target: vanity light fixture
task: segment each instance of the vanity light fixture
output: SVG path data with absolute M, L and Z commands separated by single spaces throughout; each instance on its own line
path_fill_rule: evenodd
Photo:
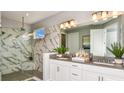
M 60 24 L 60 29 L 68 29 L 74 27 L 76 27 L 76 22 L 73 18 L 72 20 L 67 21 Z
M 106 20 L 110 18 L 116 18 L 120 15 L 118 11 L 98 11 L 93 13 L 92 14 L 92 18 L 94 22 L 97 22 L 101 20 Z

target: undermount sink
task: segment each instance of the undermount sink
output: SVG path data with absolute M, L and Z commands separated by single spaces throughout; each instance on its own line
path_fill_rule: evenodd
M 93 64 L 105 65 L 110 66 L 114 66 L 114 64 L 107 63 L 99 62 L 93 62 Z

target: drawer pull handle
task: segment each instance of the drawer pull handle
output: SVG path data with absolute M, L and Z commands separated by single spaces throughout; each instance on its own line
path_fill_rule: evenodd
M 72 73 L 73 74 L 71 75 L 78 76 L 78 74 Z
M 102 80 L 103 82 L 103 78 L 102 76 Z
M 98 76 L 98 81 L 100 81 L 100 76 Z
M 61 71 L 60 70 L 58 66 L 57 67 L 57 72 Z
M 74 67 L 79 67 L 76 65 L 71 65 Z

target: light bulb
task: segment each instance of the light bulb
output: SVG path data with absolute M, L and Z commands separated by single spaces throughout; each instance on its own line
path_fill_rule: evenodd
M 67 28 L 69 27 L 69 23 L 67 21 L 65 24 L 66 29 Z
M 107 20 L 107 13 L 108 12 L 104 11 L 103 10 L 102 15 L 103 20 Z
M 63 29 L 64 27 L 63 23 L 62 25 L 61 23 L 60 28 Z
M 96 20 L 97 18 L 97 14 L 93 14 L 92 17 L 93 20 Z
M 113 11 L 112 14 L 113 18 L 117 18 L 118 16 L 118 12 L 117 11 Z
M 73 20 L 71 21 L 70 22 L 70 26 L 75 27 L 76 25 L 75 21 Z
M 70 24 L 68 27 L 69 28 L 71 28 Z
M 93 21 L 96 22 L 98 22 L 98 20 Z

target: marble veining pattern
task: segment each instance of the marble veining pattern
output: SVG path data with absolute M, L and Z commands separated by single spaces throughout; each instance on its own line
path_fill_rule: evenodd
M 35 40 L 34 45 L 34 50 L 33 48 L 34 52 L 34 61 L 36 65 L 36 69 L 40 71 L 43 71 L 43 63 L 42 65 L 43 61 L 43 53 L 49 52 L 53 51 L 54 48 L 59 47 L 60 43 L 60 37 L 61 33 L 60 35 L 60 30 L 58 26 L 54 25 L 54 26 L 47 28 L 46 29 L 46 35 L 44 39 Z
M 16 29 L 12 28 L 1 28 L 0 31 L 0 72 L 1 70 L 2 74 L 6 74 L 22 70 L 31 70 L 35 69 L 35 64 L 34 62 L 29 60 L 29 58 L 32 54 L 31 43 L 31 39 L 29 40 L 25 40 L 22 36 L 24 32 L 25 31 L 19 31 L 21 30 L 14 28 Z

